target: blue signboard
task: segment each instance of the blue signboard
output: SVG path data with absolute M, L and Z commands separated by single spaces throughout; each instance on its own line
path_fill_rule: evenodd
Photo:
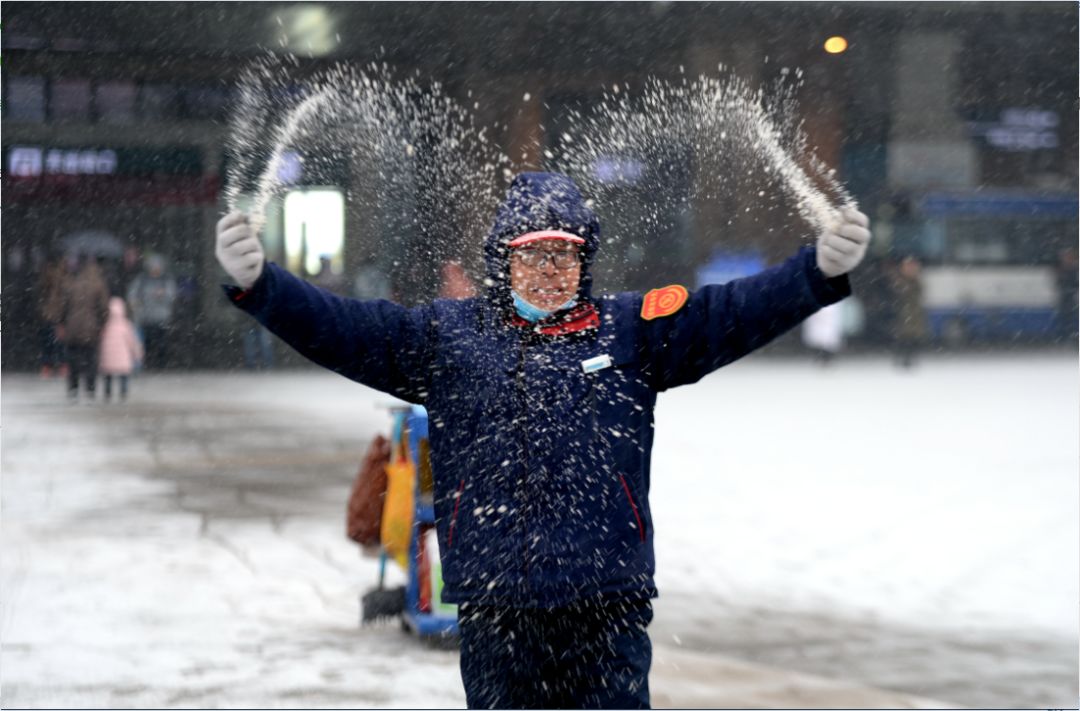
M 1049 217 L 1076 218 L 1078 214 L 1078 199 L 1076 195 L 1026 195 L 985 193 L 960 195 L 939 193 L 931 193 L 924 196 L 920 202 L 921 212 L 928 217 L 942 217 L 964 215 Z
M 697 288 L 709 284 L 723 284 L 736 279 L 756 274 L 765 268 L 765 259 L 758 251 L 738 252 L 716 251 L 710 260 L 697 269 Z

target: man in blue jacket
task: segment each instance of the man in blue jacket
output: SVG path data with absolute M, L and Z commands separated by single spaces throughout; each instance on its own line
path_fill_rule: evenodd
M 835 225 L 784 263 L 748 278 L 691 292 L 674 285 L 648 292 L 593 296 L 591 271 L 599 244 L 599 223 L 571 179 L 554 173 L 525 173 L 515 177 L 484 246 L 488 289 L 483 297 L 406 308 L 387 301 L 345 299 L 314 287 L 265 260 L 257 234 L 242 213 L 227 214 L 218 224 L 216 257 L 240 286 L 226 288 L 231 300 L 312 361 L 356 381 L 427 408 L 445 601 L 459 603 L 462 675 L 469 708 L 647 708 L 651 646 L 646 632 L 655 595 L 653 533 L 648 496 L 656 394 L 692 382 L 764 345 L 822 307 L 851 294 L 846 274 L 863 259 L 870 237 L 867 217 L 852 209 L 841 212 Z

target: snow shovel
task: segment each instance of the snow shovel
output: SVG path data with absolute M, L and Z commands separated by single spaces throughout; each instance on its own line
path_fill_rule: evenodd
M 401 586 L 389 589 L 384 587 L 384 581 L 387 558 L 385 551 L 380 554 L 380 566 L 379 579 L 377 588 L 366 593 L 361 598 L 361 624 L 366 624 L 379 619 L 396 617 L 401 615 L 405 608 L 405 587 Z

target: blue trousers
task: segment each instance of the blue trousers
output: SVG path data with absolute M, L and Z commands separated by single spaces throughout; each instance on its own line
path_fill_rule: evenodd
M 530 709 L 650 709 L 648 674 L 651 663 L 651 644 L 646 629 L 654 614 L 649 599 L 636 600 L 577 603 L 570 607 L 546 609 L 521 609 L 465 603 L 459 607 L 459 626 L 461 638 L 461 672 L 469 708 Z

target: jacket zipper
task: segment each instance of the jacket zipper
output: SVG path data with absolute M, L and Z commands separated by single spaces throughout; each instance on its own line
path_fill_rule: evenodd
M 465 479 L 462 479 L 459 486 L 449 527 L 448 538 L 448 549 L 452 548 L 453 544 L 453 536 L 457 517 L 465 484 Z
M 637 507 L 635 503 L 630 489 L 623 475 L 620 472 L 619 477 L 625 493 L 635 518 L 641 542 L 645 542 L 645 532 L 642 520 Z
M 519 353 L 516 376 L 516 387 L 518 395 L 518 408 L 521 455 L 523 466 L 523 478 L 521 487 L 524 494 L 518 503 L 522 523 L 523 541 L 524 586 L 528 589 L 530 576 L 529 533 L 526 512 L 527 502 L 531 499 L 528 495 L 528 477 L 529 473 L 528 456 L 528 429 L 525 425 L 525 418 L 528 410 L 527 403 L 524 368 L 525 364 L 526 345 L 525 336 L 520 336 L 519 341 Z

